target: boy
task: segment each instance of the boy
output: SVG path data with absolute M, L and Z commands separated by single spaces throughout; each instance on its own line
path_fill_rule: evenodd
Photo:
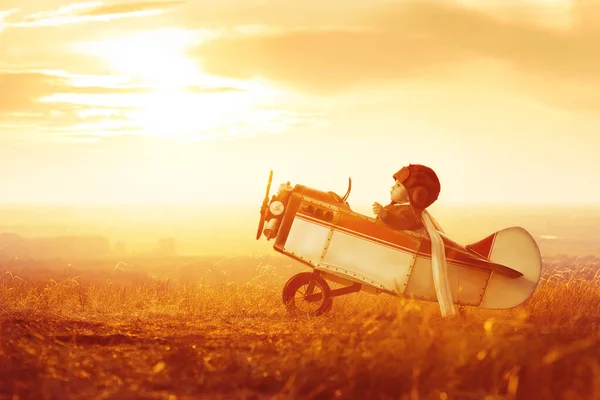
M 421 213 L 438 198 L 440 190 L 440 183 L 438 177 L 432 169 L 423 165 L 415 164 L 410 164 L 401 169 L 393 175 L 395 182 L 391 189 L 390 197 L 392 202 L 384 207 L 376 201 L 373 205 L 373 211 L 377 218 L 385 223 L 392 228 L 402 230 L 417 230 L 424 227 L 421 218 Z
M 431 242 L 431 253 L 432 273 L 437 299 L 443 317 L 452 317 L 456 315 L 448 275 L 444 241 L 439 232 L 443 232 L 425 209 L 437 199 L 440 191 L 440 183 L 435 173 L 431 168 L 421 165 L 411 165 L 402 168 L 393 176 L 395 183 L 391 190 L 391 203 L 383 208 L 377 201 L 373 205 L 373 211 L 379 219 L 392 228 L 403 230 L 412 230 L 423 228 Z

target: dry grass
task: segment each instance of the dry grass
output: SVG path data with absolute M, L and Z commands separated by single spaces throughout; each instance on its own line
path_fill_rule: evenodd
M 599 399 L 600 391 L 600 259 L 546 259 L 544 277 L 533 296 L 522 306 L 501 312 L 469 308 L 459 319 L 443 320 L 436 304 L 358 293 L 335 299 L 332 313 L 324 318 L 290 319 L 281 303 L 281 290 L 286 280 L 295 273 L 304 270 L 282 258 L 236 257 L 219 260 L 176 259 L 156 261 L 130 260 L 86 266 L 13 264 L 2 265 L 0 281 L 0 397 L 16 399 L 111 398 L 186 399 L 278 398 L 460 399 Z

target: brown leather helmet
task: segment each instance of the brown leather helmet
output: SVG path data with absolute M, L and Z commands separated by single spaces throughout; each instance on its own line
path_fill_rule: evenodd
M 423 165 L 415 164 L 410 164 L 401 169 L 392 176 L 399 181 L 408 189 L 409 201 L 415 210 L 423 210 L 437 200 L 439 195 L 441 186 L 438 178 L 435 172 L 430 168 Z

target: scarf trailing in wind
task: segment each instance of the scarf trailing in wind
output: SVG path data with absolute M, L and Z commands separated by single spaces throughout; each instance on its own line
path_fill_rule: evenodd
M 456 314 L 449 283 L 445 251 L 445 247 L 441 236 L 436 228 L 436 224 L 426 209 L 421 212 L 421 219 L 431 241 L 431 255 L 433 278 L 435 288 L 438 302 L 440 307 L 442 317 L 454 317 Z

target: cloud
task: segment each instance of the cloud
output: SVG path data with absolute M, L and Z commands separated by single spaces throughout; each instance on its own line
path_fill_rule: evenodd
M 123 94 L 140 93 L 149 90 L 143 87 L 112 87 L 90 86 L 73 86 L 67 76 L 56 75 L 40 72 L 22 72 L 0 71 L 0 86 L 3 90 L 0 94 L 0 115 L 8 113 L 34 113 L 47 108 L 47 106 L 40 102 L 40 99 L 59 93 L 102 94 Z
M 58 77 L 48 75 L 41 73 L 24 73 L 0 72 L 0 85 L 3 89 L 0 95 L 0 114 L 11 112 L 35 112 L 35 106 L 39 98 L 52 94 L 62 85 L 65 83 L 63 79 Z
M 206 87 L 194 86 L 189 86 L 181 90 L 189 93 L 204 94 L 214 93 L 235 92 L 243 92 L 247 90 L 233 87 L 225 87 L 225 86 L 210 88 Z
M 8 113 L 35 113 L 46 106 L 39 100 L 56 95 L 84 95 L 88 96 L 99 95 L 130 95 L 147 93 L 153 89 L 145 86 L 105 85 L 100 85 L 104 82 L 116 81 L 113 79 L 108 80 L 104 77 L 77 75 L 70 75 L 65 73 L 27 72 L 0 71 L 0 86 L 2 90 L 0 94 L 0 115 Z M 235 92 L 244 92 L 245 90 L 239 88 L 222 86 L 212 87 L 194 85 L 180 89 L 181 91 L 193 94 L 209 94 Z M 82 82 L 98 82 L 96 85 L 82 84 Z
M 96 7 L 81 11 L 77 14 L 81 16 L 91 16 L 112 15 L 136 13 L 145 11 L 164 10 L 175 6 L 184 4 L 186 1 L 159 1 L 157 2 L 149 2 L 127 3 L 112 5 L 108 5 Z
M 78 104 L 56 101 L 42 101 L 59 93 L 83 93 L 87 95 L 100 94 L 125 95 L 141 92 L 145 88 L 119 88 L 72 86 L 70 81 L 67 77 L 40 72 L 14 72 L 0 71 L 0 87 L 4 90 L 0 99 L 0 130 L 3 141 L 7 140 L 7 136 L 16 133 L 21 138 L 25 135 L 41 135 L 60 136 L 58 132 L 68 130 L 70 126 L 83 123 L 90 124 L 106 123 L 106 121 L 124 121 L 124 109 L 117 107 L 100 107 L 83 103 Z
M 275 34 L 261 34 L 219 38 L 200 45 L 194 52 L 207 72 L 237 78 L 264 77 L 301 90 L 317 93 L 330 93 L 345 90 L 364 83 L 385 83 L 422 78 L 441 79 L 452 69 L 479 60 L 492 61 L 504 66 L 505 70 L 536 78 L 535 88 L 523 88 L 534 95 L 560 102 L 562 87 L 566 87 L 567 103 L 576 108 L 583 104 L 590 108 L 589 101 L 595 101 L 595 109 L 600 108 L 600 54 L 597 50 L 600 42 L 600 22 L 592 16 L 600 14 L 600 5 L 575 9 L 573 24 L 567 29 L 559 29 L 541 25 L 533 19 L 513 19 L 470 8 L 433 2 L 405 2 L 375 9 L 364 18 L 354 21 L 362 29 L 304 29 Z M 554 91 L 540 89 L 539 84 L 543 82 Z M 484 76 L 479 79 L 498 79 L 498 76 Z M 592 85 L 596 90 L 586 91 Z
M 284 110 L 271 104 L 260 106 L 246 102 L 254 95 L 251 90 L 225 86 L 211 87 L 193 85 L 173 91 L 162 91 L 142 86 L 101 86 L 115 81 L 114 77 L 71 75 L 60 71 L 48 72 L 22 72 L 0 71 L 0 87 L 6 90 L 0 93 L 0 132 L 21 132 L 25 130 L 31 134 L 46 135 L 44 140 L 70 141 L 71 136 L 83 136 L 104 137 L 130 135 L 170 136 L 187 140 L 194 138 L 199 140 L 241 137 L 256 134 L 256 126 L 260 126 L 260 134 L 271 134 L 316 123 L 315 116 Z
M 3 90 L 0 94 L 0 129 L 14 129 L 43 130 L 49 132 L 53 129 L 62 129 L 85 121 L 90 124 L 98 121 L 117 120 L 123 120 L 123 114 L 127 107 L 113 106 L 101 106 L 90 104 L 64 101 L 60 99 L 60 95 L 73 96 L 117 95 L 124 96 L 140 94 L 149 91 L 144 87 L 113 87 L 74 85 L 72 81 L 78 79 L 83 80 L 83 76 L 70 76 L 66 74 L 53 74 L 42 72 L 22 72 L 0 71 L 0 86 Z M 58 100 L 52 99 L 59 96 Z
M 8 17 L 13 14 L 19 11 L 19 9 L 14 8 L 12 9 L 1 11 L 0 9 L 0 33 L 10 25 L 9 23 L 5 22 Z
M 185 3 L 181 1 L 160 1 L 158 2 L 147 2 L 125 3 L 110 5 L 105 5 L 101 2 L 77 3 L 62 7 L 54 10 L 38 12 L 24 17 L 22 21 L 12 24 L 18 27 L 55 26 L 77 23 L 99 21 L 107 21 L 122 18 L 145 16 L 152 16 L 161 14 L 169 8 Z

